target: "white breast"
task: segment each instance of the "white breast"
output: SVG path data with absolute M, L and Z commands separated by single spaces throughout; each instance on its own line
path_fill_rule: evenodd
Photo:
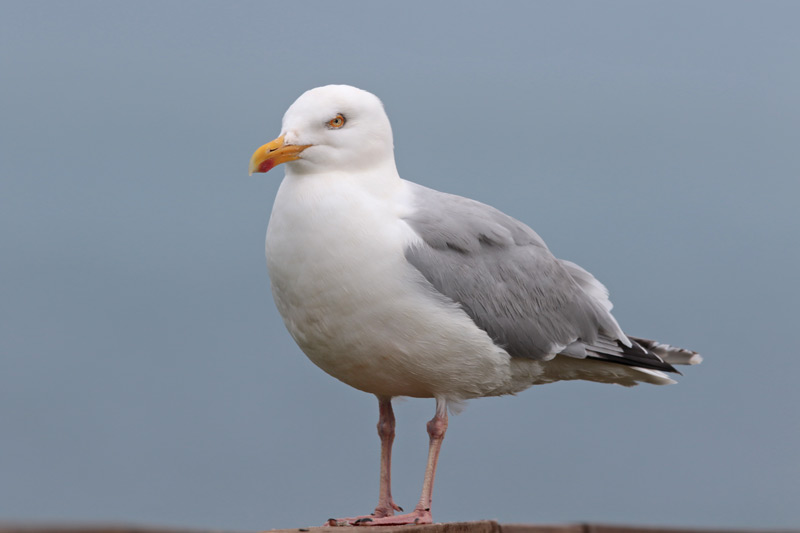
M 329 374 L 354 387 L 381 396 L 443 397 L 456 400 L 499 392 L 510 380 L 509 358 L 458 306 L 444 306 L 422 287 L 422 276 L 405 261 L 404 250 L 419 239 L 401 218 L 410 205 L 406 183 L 399 179 L 383 188 L 368 188 L 349 175 L 324 175 L 286 176 L 276 197 L 266 239 L 266 252 L 274 299 L 290 333 L 310 359 Z

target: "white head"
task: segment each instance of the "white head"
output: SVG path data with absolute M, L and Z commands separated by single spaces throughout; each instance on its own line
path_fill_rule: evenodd
M 283 119 L 281 134 L 278 138 L 256 150 L 251 160 L 250 172 L 265 172 L 286 161 L 292 174 L 305 174 L 336 171 L 347 172 L 357 172 L 389 164 L 394 165 L 393 143 L 391 125 L 380 101 L 374 94 L 346 85 L 330 85 L 309 90 L 299 97 L 286 112 Z

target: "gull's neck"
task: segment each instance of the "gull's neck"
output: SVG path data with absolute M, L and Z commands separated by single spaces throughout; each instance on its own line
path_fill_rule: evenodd
M 299 185 L 305 182 L 309 185 L 318 184 L 321 180 L 328 182 L 348 183 L 364 190 L 377 197 L 386 197 L 395 195 L 398 191 L 404 187 L 404 182 L 398 174 L 394 158 L 388 158 L 382 162 L 358 169 L 352 169 L 311 171 L 305 166 L 300 168 L 292 163 L 287 164 L 285 174 L 285 180 L 294 182 Z

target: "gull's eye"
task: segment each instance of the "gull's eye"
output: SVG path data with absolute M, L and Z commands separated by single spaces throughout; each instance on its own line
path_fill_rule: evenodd
M 341 114 L 337 114 L 333 119 L 329 120 L 327 124 L 329 128 L 336 129 L 343 127 L 345 125 L 346 121 L 345 117 Z

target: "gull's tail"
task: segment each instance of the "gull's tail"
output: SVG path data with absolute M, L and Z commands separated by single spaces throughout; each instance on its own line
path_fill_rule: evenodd
M 658 385 L 675 384 L 674 380 L 664 372 L 669 372 L 681 374 L 673 365 L 690 365 L 699 364 L 703 358 L 696 352 L 668 345 L 651 340 L 628 336 L 632 346 L 626 346 L 620 341 L 601 337 L 595 342 L 585 348 L 588 358 L 627 367 L 629 371 L 617 370 L 629 378 L 633 378 L 631 382 L 623 380 L 614 382 L 631 387 L 637 382 L 645 382 Z
M 687 365 L 695 365 L 701 363 L 703 359 L 701 355 L 696 352 L 646 339 L 638 338 L 629 336 L 628 338 L 639 344 L 647 350 L 653 352 L 665 362 L 670 364 Z

